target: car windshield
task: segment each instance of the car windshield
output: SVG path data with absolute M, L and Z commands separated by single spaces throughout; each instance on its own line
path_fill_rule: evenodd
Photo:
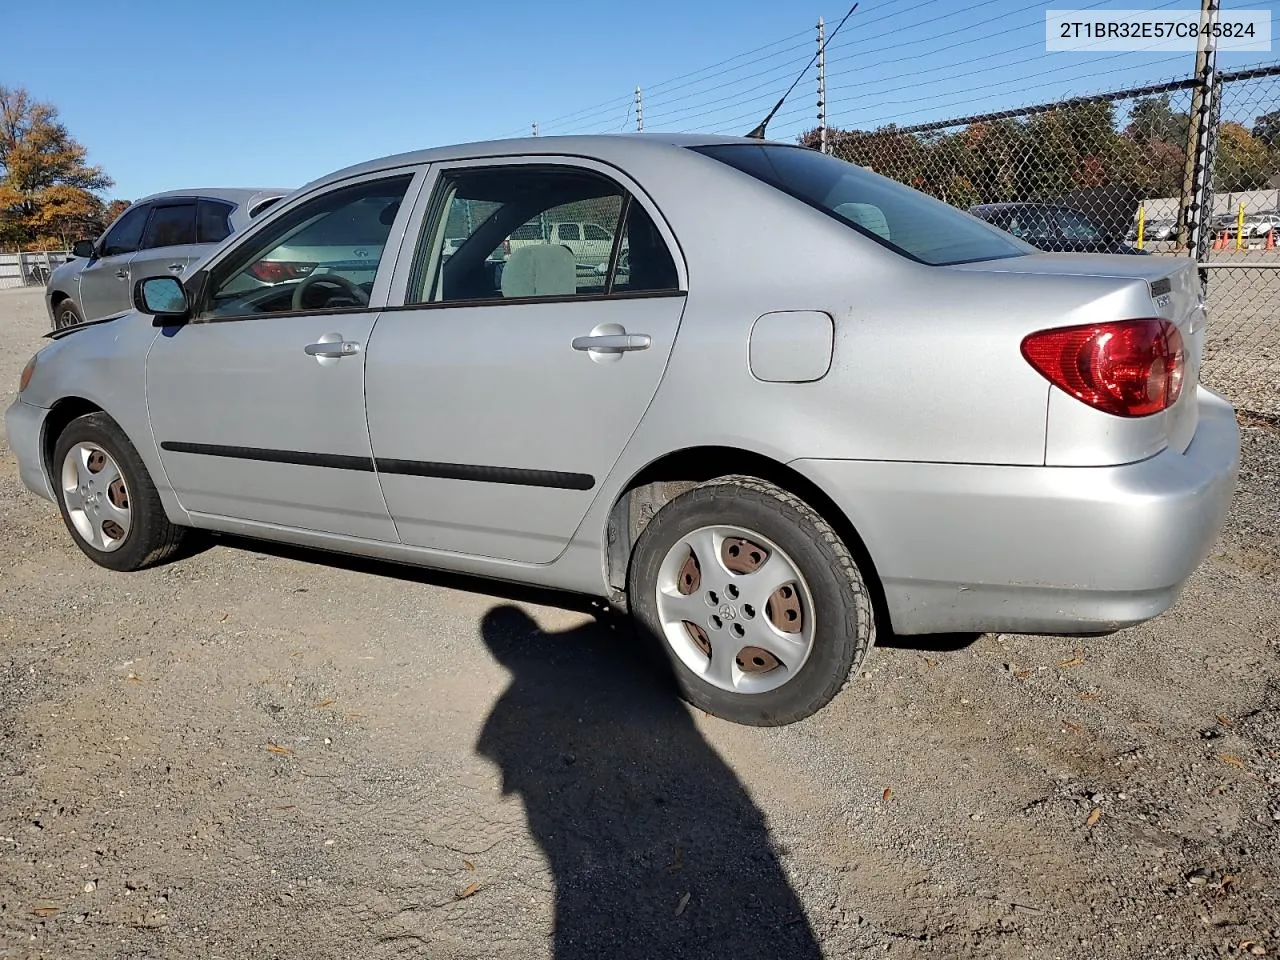
M 769 144 L 724 144 L 692 148 L 757 178 L 816 208 L 903 255 L 932 266 L 1020 256 L 1038 251 L 1004 232 L 934 198 L 848 162 L 806 148 Z

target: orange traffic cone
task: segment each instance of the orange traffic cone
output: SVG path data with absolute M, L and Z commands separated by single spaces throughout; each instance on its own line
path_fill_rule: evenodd
M 1275 245 L 1275 230 L 1273 228 L 1268 231 L 1265 245 L 1265 249 L 1274 249 Z
M 1227 231 L 1223 230 L 1213 243 L 1212 249 L 1217 250 L 1225 249 L 1227 245 Z

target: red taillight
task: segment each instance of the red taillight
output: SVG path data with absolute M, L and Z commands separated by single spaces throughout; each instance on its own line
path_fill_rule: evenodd
M 1092 407 L 1118 416 L 1141 417 L 1165 410 L 1176 402 L 1182 386 L 1185 362 L 1182 338 L 1177 326 L 1168 320 L 1151 318 L 1110 322 L 1041 331 L 1027 336 L 1020 345 L 1025 359 L 1049 381 Z
M 300 278 L 307 275 L 315 268 L 316 264 L 312 263 L 273 261 L 260 261 L 248 267 L 248 272 L 258 280 L 268 283 L 276 283 Z

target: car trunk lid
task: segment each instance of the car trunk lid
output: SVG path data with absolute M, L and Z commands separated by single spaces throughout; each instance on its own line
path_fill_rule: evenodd
M 1196 393 L 1203 356 L 1206 313 L 1196 262 L 1186 257 L 1127 255 L 1043 254 L 956 265 L 945 269 L 983 272 L 1062 276 L 1102 277 L 1144 282 L 1151 305 L 1150 316 L 1169 320 L 1177 326 L 1182 338 L 1185 358 L 1184 378 L 1178 401 L 1156 416 L 1162 417 L 1169 447 L 1183 453 L 1189 446 L 1196 430 L 1198 415 Z M 1102 319 L 1130 319 L 1121 317 L 1107 317 Z

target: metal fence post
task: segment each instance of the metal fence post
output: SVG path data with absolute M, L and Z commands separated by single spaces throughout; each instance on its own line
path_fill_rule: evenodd
M 820 17 L 817 26 L 818 57 L 817 64 L 817 94 L 819 146 L 820 152 L 824 154 L 829 153 L 827 121 L 826 114 L 825 29 L 824 19 Z
M 1178 238 L 1179 249 L 1186 249 L 1193 258 L 1202 260 L 1208 246 L 1207 228 L 1212 216 L 1212 173 L 1217 94 L 1216 71 L 1216 42 L 1210 26 L 1218 22 L 1219 0 L 1202 0 L 1201 31 L 1197 44 L 1195 75 L 1196 85 L 1193 91 L 1188 129 L 1188 146 L 1180 204 L 1181 208 Z

